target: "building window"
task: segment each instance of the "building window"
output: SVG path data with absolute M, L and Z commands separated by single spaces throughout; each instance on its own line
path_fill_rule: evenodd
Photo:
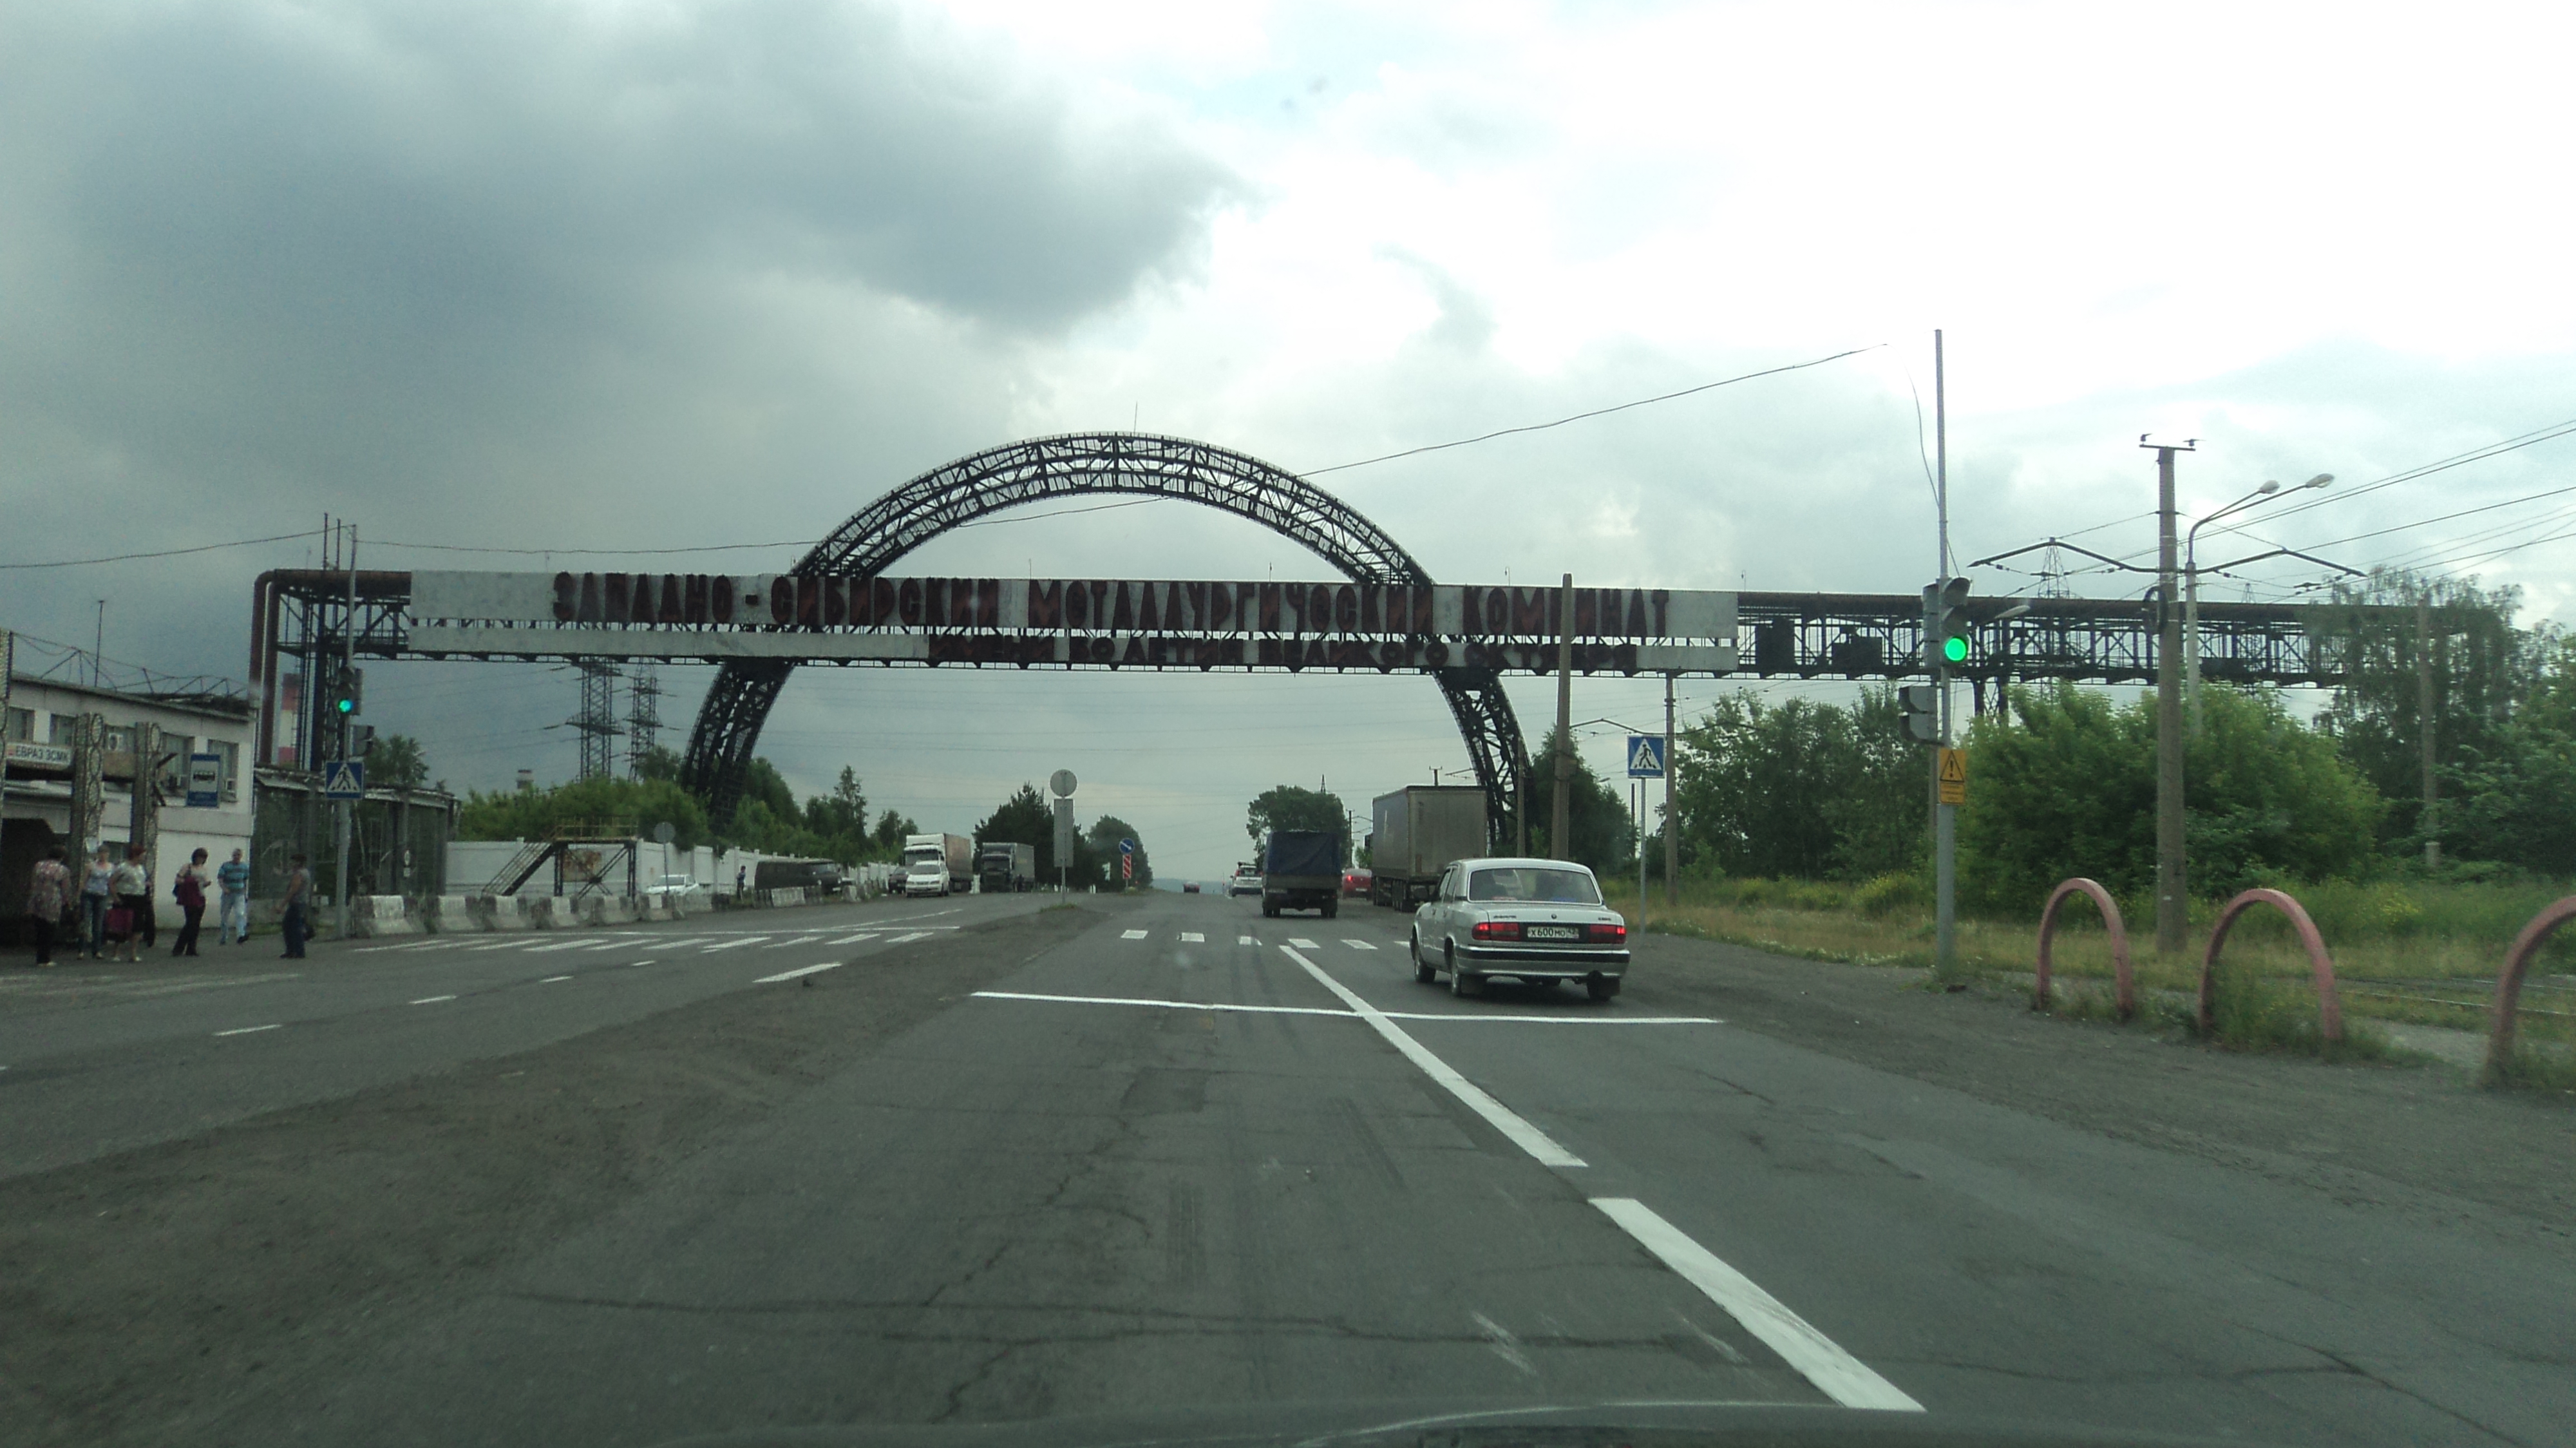
M 160 770 L 165 792 L 184 793 L 187 785 L 190 757 L 196 747 L 193 737 L 164 733 L 160 740 L 160 748 L 166 759 Z
M 35 737 L 35 710 L 11 707 L 6 710 L 5 722 L 0 722 L 0 738 L 10 742 L 38 742 Z
M 218 755 L 221 798 L 227 803 L 237 801 L 239 797 L 239 770 L 240 744 L 232 741 L 212 741 L 207 747 L 207 751 Z

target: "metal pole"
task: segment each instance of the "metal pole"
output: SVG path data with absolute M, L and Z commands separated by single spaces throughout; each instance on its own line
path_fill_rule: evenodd
M 1558 697 L 1552 819 L 1549 843 L 1552 858 L 1571 861 L 1569 815 L 1569 791 L 1573 749 L 1570 732 L 1571 658 L 1574 607 L 1571 573 L 1564 574 L 1559 597 L 1560 620 Z
M 2158 701 L 2157 866 L 2156 936 L 2159 954 L 2174 955 L 2186 949 L 2188 932 L 2185 827 L 2185 759 L 2181 691 L 2181 610 L 2176 607 L 2177 563 L 2175 455 L 2190 446 L 2155 446 L 2158 459 L 2159 575 Z
M 335 801 L 336 910 L 338 939 L 349 939 L 349 857 L 351 846 L 353 802 Z M 354 523 L 348 525 L 344 562 L 347 578 L 347 607 L 342 626 L 343 672 L 354 670 L 354 636 L 357 626 L 357 598 L 355 578 L 357 531 Z M 334 757 L 346 759 L 349 734 L 348 720 L 335 714 Z
M 2201 687 L 2201 647 L 2197 598 L 2196 524 L 2186 545 L 2184 563 L 2185 619 L 2184 626 L 2185 644 L 2184 667 L 2187 693 L 2190 737 L 2197 738 L 2202 734 L 2204 726 Z
M 2429 584 L 2419 590 L 2417 658 L 2422 805 L 2419 832 L 2424 838 L 2423 860 L 2427 870 L 2438 869 L 2440 862 L 2436 760 L 2437 726 L 2432 653 L 2433 649 Z
M 1665 695 L 1665 772 L 1664 776 L 1665 796 L 1663 824 L 1668 909 L 1677 908 L 1677 835 L 1674 796 L 1677 761 L 1674 750 L 1675 716 L 1675 678 L 1667 673 Z
M 1636 851 L 1639 887 L 1638 924 L 1641 929 L 1645 922 L 1646 880 L 1646 857 L 1643 813 L 1645 798 L 1645 780 L 1632 781 L 1632 816 L 1636 824 Z
M 1949 973 L 1956 965 L 1955 874 L 1955 807 L 1940 800 L 1939 770 L 1942 751 L 1951 743 L 1952 715 L 1951 689 L 1945 661 L 1937 656 L 1937 646 L 1926 631 L 1926 648 L 1935 651 L 1930 661 L 1939 693 L 1939 745 L 1933 752 L 1936 888 L 1936 972 Z M 1943 332 L 1934 330 L 1936 400 L 1935 415 L 1936 500 L 1938 569 L 1935 586 L 1945 588 L 1950 579 L 1951 556 L 1947 531 L 1946 380 Z

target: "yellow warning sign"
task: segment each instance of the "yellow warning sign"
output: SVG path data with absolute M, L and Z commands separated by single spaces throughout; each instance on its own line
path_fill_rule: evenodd
M 1942 804 L 1960 805 L 1965 803 L 1967 772 L 1965 751 L 1957 749 L 1944 748 L 1939 750 L 1938 797 Z

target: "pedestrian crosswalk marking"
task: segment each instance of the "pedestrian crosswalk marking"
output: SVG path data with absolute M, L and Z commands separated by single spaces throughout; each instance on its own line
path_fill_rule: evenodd
M 840 937 L 827 943 L 835 946 L 861 942 L 873 939 L 878 932 L 861 932 Z
M 930 938 L 933 932 L 929 931 L 916 931 L 894 937 L 885 942 L 890 945 L 904 943 L 920 939 Z
M 1314 941 L 1302 938 L 1292 938 L 1288 943 L 1292 946 L 1303 949 L 1314 949 L 1319 948 Z
M 1205 938 L 1203 933 L 1193 932 L 1182 932 L 1179 938 L 1184 943 L 1204 943 Z
M 1374 944 L 1364 940 L 1353 938 L 1344 938 L 1342 943 L 1356 949 L 1362 950 L 1373 951 L 1379 948 Z
M 770 938 L 767 936 L 749 936 L 722 942 L 704 947 L 702 953 L 713 953 L 755 943 Z
M 1122 932 L 1122 938 L 1128 940 L 1138 940 L 1147 938 L 1149 932 L 1142 930 L 1131 930 Z
M 1258 946 L 1259 942 L 1257 938 L 1248 934 L 1238 936 L 1238 945 Z

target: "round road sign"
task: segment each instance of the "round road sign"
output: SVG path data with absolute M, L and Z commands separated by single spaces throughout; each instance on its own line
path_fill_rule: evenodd
M 1050 786 L 1054 794 L 1059 797 L 1069 797 L 1075 792 L 1077 785 L 1076 777 L 1071 770 L 1059 769 L 1051 775 Z
M 653 832 L 655 840 L 659 843 L 667 845 L 673 841 L 676 835 L 675 825 L 668 821 L 663 821 L 656 825 Z

